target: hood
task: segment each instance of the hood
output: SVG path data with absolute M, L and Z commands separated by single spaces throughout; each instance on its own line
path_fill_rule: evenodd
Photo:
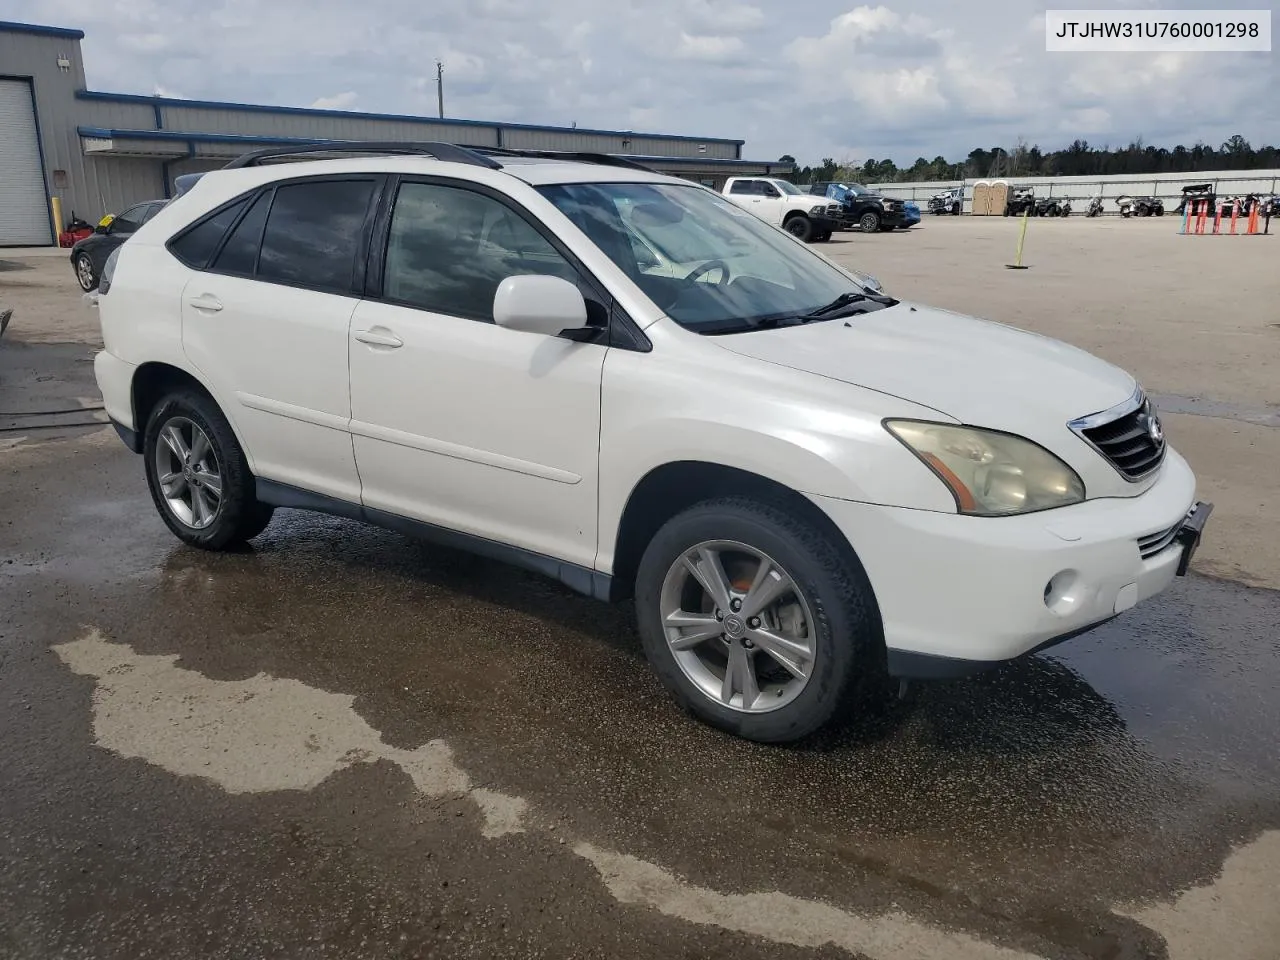
M 867 314 L 797 326 L 714 338 L 717 344 L 741 355 L 867 388 L 932 408 L 966 424 L 1021 434 L 1052 448 L 1078 444 L 1066 424 L 1073 419 L 1112 407 L 1130 398 L 1136 385 L 1132 377 L 1121 369 L 1067 344 L 1000 324 L 906 302 Z

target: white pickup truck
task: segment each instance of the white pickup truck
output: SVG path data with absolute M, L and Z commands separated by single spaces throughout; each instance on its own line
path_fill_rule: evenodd
M 784 229 L 801 240 L 819 242 L 828 241 L 839 223 L 840 206 L 826 198 L 815 196 L 784 180 L 765 177 L 730 177 L 726 182 L 722 192 L 724 196 L 766 221 Z

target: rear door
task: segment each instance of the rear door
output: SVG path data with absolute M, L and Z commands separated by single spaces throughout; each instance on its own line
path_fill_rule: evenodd
M 349 432 L 348 328 L 363 279 L 363 265 L 374 204 L 382 178 L 369 176 L 307 178 L 276 184 L 221 211 L 223 236 L 212 241 L 192 230 L 173 243 L 174 252 L 197 269 L 183 292 L 183 343 L 189 359 L 213 385 L 241 433 L 258 476 L 355 503 L 360 489 Z

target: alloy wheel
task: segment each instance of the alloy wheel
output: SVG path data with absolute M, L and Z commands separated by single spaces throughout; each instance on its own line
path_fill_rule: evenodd
M 76 273 L 78 282 L 82 288 L 87 292 L 93 289 L 94 283 L 93 269 L 91 260 L 87 255 L 81 254 L 76 261 Z
M 206 529 L 217 519 L 223 503 L 223 479 L 216 453 L 206 432 L 190 418 L 173 416 L 161 427 L 155 449 L 156 478 L 164 501 L 175 518 L 192 529 Z
M 748 713 L 766 713 L 790 704 L 806 687 L 814 671 L 817 643 L 810 603 L 792 576 L 778 563 L 758 549 L 736 541 L 706 541 L 685 550 L 668 569 L 659 598 L 663 630 L 677 666 L 704 696 L 726 708 Z

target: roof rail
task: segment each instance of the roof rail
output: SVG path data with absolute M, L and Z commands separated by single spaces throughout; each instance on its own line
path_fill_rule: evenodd
M 653 172 L 652 168 L 622 156 L 591 152 L 565 151 L 484 147 L 476 147 L 475 151 L 482 154 L 501 156 L 514 156 L 572 161 Z
M 485 167 L 491 169 L 501 169 L 501 164 L 472 149 L 442 142 L 352 141 L 318 141 L 305 144 L 289 144 L 255 150 L 237 157 L 225 165 L 224 169 L 234 169 L 261 165 L 262 161 L 280 157 L 316 153 L 407 154 L 429 156 L 441 161 L 461 163 Z

